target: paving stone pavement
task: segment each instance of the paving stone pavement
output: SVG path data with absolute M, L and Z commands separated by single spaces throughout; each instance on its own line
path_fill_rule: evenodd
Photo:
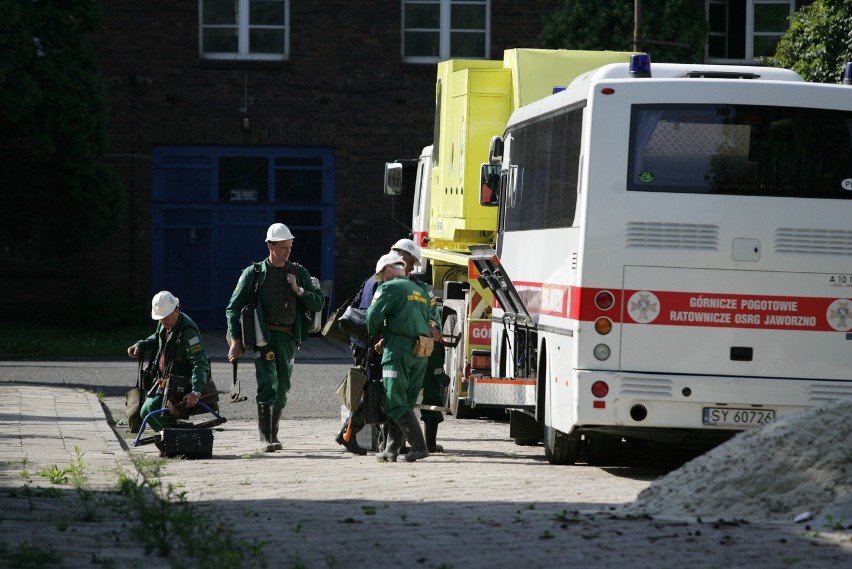
M 160 493 L 191 505 L 197 521 L 244 548 L 242 566 L 304 568 L 388 567 L 463 568 L 569 567 L 824 568 L 852 566 L 851 534 L 795 524 L 667 520 L 626 517 L 617 508 L 631 501 L 661 472 L 657 469 L 637 467 L 550 466 L 539 447 L 519 447 L 506 438 L 506 425 L 487 421 L 456 421 L 448 416 L 438 434 L 447 451 L 414 463 L 381 464 L 372 457 L 347 454 L 332 441 L 339 423 L 330 419 L 282 421 L 283 451 L 256 454 L 256 427 L 250 421 L 231 421 L 215 431 L 213 460 L 161 459 L 154 445 L 133 447 L 129 433 L 114 433 L 96 396 L 80 390 L 0 383 L 0 567 L 153 567 L 236 566 L 236 562 L 217 557 L 213 544 L 206 562 L 199 563 L 180 548 L 165 557 L 147 553 L 127 501 L 116 490 L 121 472 L 136 485 L 141 479 L 134 463 L 159 482 Z M 46 474 L 69 469 L 68 482 L 54 485 Z M 21 565 L 21 560 L 51 553 L 42 564 Z M 85 465 L 84 476 L 74 477 L 73 465 Z

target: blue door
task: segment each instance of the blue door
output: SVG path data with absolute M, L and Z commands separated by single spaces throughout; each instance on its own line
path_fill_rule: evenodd
M 153 156 L 152 221 L 152 294 L 159 290 L 168 289 L 180 298 L 182 308 L 203 328 L 225 328 L 224 311 L 242 269 L 266 257 L 265 233 L 269 225 L 278 221 L 288 225 L 295 237 L 291 259 L 305 266 L 312 275 L 322 280 L 334 280 L 334 232 L 335 220 L 334 155 L 332 149 L 317 148 L 181 147 L 157 147 Z

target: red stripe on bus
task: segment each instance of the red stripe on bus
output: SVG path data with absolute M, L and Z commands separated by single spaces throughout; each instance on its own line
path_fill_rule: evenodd
M 607 317 L 614 323 L 777 330 L 822 331 L 852 331 L 852 300 L 840 297 L 830 298 L 667 291 L 649 291 L 589 288 L 518 281 L 515 285 L 530 314 L 555 316 L 579 321 L 592 322 L 601 317 Z M 595 301 L 596 295 L 605 289 L 616 299 L 609 309 L 598 308 Z

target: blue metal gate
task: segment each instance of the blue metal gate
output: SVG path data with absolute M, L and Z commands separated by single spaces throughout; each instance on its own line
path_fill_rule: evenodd
M 156 147 L 153 154 L 152 223 L 152 294 L 159 290 L 169 290 L 179 297 L 183 308 L 201 328 L 225 328 L 224 311 L 242 269 L 252 262 L 264 259 L 268 254 L 264 239 L 268 225 L 277 222 L 286 223 L 295 236 L 292 259 L 306 267 L 312 275 L 322 280 L 334 280 L 335 216 L 334 151 L 328 148 L 246 147 Z

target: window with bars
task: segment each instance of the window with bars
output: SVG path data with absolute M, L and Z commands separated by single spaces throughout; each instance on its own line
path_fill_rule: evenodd
M 202 58 L 224 60 L 286 60 L 289 55 L 289 0 L 199 0 L 200 44 L 200 53 Z
M 404 61 L 414 63 L 433 63 L 452 58 L 485 59 L 489 58 L 490 30 L 490 0 L 402 0 L 402 55 Z

